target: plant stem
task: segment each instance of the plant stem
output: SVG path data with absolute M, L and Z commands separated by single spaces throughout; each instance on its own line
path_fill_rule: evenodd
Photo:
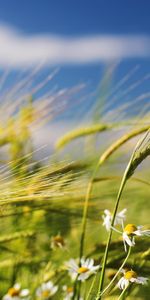
M 123 299 L 123 295 L 124 296 L 126 291 L 128 287 L 128 286 L 124 289 L 123 290 L 120 295 L 118 299 L 119 300 Z
M 84 249 L 84 247 L 85 235 L 87 219 L 88 207 L 88 205 L 91 193 L 92 192 L 93 182 L 97 173 L 99 166 L 99 162 L 96 166 L 91 179 L 88 185 L 87 191 L 85 199 L 83 214 L 82 223 L 81 237 L 80 242 L 80 255 L 79 253 L 80 261 L 83 255 Z
M 85 199 L 83 214 L 82 223 L 81 235 L 80 242 L 79 260 L 79 266 L 81 266 L 81 259 L 83 255 L 84 251 L 85 236 L 87 220 L 88 209 L 88 205 L 92 190 L 94 180 L 98 170 L 99 166 L 99 162 L 98 162 L 95 168 L 90 181 L 88 185 L 87 191 Z M 79 290 L 79 295 L 80 293 L 81 285 L 80 283 Z
M 125 185 L 128 178 L 128 173 L 134 157 L 134 155 L 136 148 L 134 150 L 130 160 L 125 170 L 121 183 L 117 197 L 113 214 L 112 219 L 110 231 L 108 237 L 106 246 L 104 255 L 102 268 L 99 285 L 98 292 L 96 298 L 96 300 L 100 300 L 101 298 L 102 291 L 103 287 L 105 271 L 108 254 L 109 247 L 111 240 L 112 232 L 112 228 L 114 225 L 114 223 L 118 207 L 121 196 Z
M 86 226 L 87 220 L 88 206 L 89 201 L 92 190 L 94 180 L 98 170 L 103 161 L 99 160 L 94 171 L 91 179 L 88 185 L 87 192 L 86 194 L 84 208 L 82 222 L 82 227 L 80 243 L 80 253 L 79 258 L 80 256 L 80 262 L 83 255 L 84 249 L 85 236 Z M 132 173 L 129 172 L 131 168 L 134 157 L 134 155 L 137 149 L 142 143 L 146 137 L 148 133 L 146 133 L 146 134 L 137 144 L 133 152 L 129 162 L 125 170 L 121 183 L 117 197 L 115 206 L 112 219 L 111 226 L 112 227 L 113 227 L 118 207 L 121 196 L 126 182 L 132 174 Z M 105 271 L 108 254 L 109 247 L 111 239 L 112 233 L 112 229 L 111 227 L 109 234 L 106 246 L 103 260 L 102 271 L 101 273 L 99 286 L 97 295 L 95 299 L 100 300 L 103 287 Z
M 115 280 L 120 272 L 121 272 L 122 269 L 126 263 L 130 255 L 131 251 L 131 247 L 129 247 L 127 255 L 125 259 L 117 272 L 111 281 L 106 288 L 102 291 L 101 296 L 106 292 Z
M 89 201 L 92 190 L 94 180 L 98 170 L 105 160 L 102 155 L 102 157 L 99 160 L 96 166 L 91 179 L 88 185 L 87 191 L 85 199 L 83 215 L 82 222 L 82 227 L 80 245 L 80 259 L 82 258 L 84 249 L 84 245 L 86 226 L 87 221 L 88 205 Z M 128 164 L 126 168 L 123 176 L 118 194 L 112 219 L 112 223 L 111 225 L 113 226 L 119 203 L 124 187 L 128 178 L 131 177 L 132 173 L 128 172 L 130 171 L 136 150 L 141 146 L 143 142 L 149 134 L 150 130 L 148 130 L 142 139 L 137 143 L 135 148 L 132 154 Z M 109 248 L 110 240 L 111 242 L 112 228 L 108 237 L 108 242 L 107 240 L 108 247 L 107 247 L 107 244 L 106 247 L 107 248 Z M 105 255 L 104 263 L 106 264 L 107 257 L 107 253 Z M 103 278 L 102 280 L 102 286 L 103 284 Z M 106 252 L 108 252 L 108 249 L 105 250 L 107 250 Z M 109 155 L 110 156 L 111 152 Z M 102 276 L 104 275 L 103 273 Z
M 74 300 L 76 296 L 77 292 L 77 288 L 78 280 L 77 282 L 78 278 L 78 274 L 76 278 L 77 279 L 75 279 L 73 291 L 73 295 L 71 299 Z
M 89 290 L 87 295 L 86 300 L 90 299 L 89 298 L 95 283 L 96 279 L 96 275 L 95 275 L 92 282 Z

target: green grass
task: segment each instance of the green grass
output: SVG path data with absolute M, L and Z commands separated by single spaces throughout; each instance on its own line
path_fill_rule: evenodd
M 60 139 L 56 145 L 60 148 L 72 143 L 66 151 L 70 159 L 58 159 L 59 153 L 50 157 L 46 165 L 34 158 L 34 152 L 38 150 L 33 148 L 31 129 L 37 124 L 41 126 L 49 120 L 49 114 L 46 110 L 42 110 L 42 101 L 33 101 L 31 97 L 20 105 L 15 104 L 17 108 L 8 117 L 5 123 L 1 124 L 0 139 L 1 152 L 7 150 L 7 157 L 1 160 L 0 173 L 0 188 L 1 192 L 0 207 L 0 295 L 1 299 L 16 282 L 21 283 L 22 287 L 30 289 L 31 299 L 37 299 L 35 291 L 44 282 L 51 280 L 60 287 L 52 299 L 63 299 L 62 285 L 74 286 L 65 267 L 65 262 L 72 258 L 77 258 L 81 256 L 94 258 L 96 264 L 102 264 L 108 234 L 102 224 L 102 217 L 104 209 L 114 210 L 115 203 L 120 184 L 129 159 L 138 139 L 150 126 L 148 113 L 145 114 L 145 120 L 139 113 L 139 119 L 132 111 L 129 118 L 123 118 L 119 121 L 106 120 L 73 130 Z M 146 229 L 150 229 L 149 218 L 149 212 L 150 208 L 149 199 L 150 180 L 149 175 L 149 152 L 150 142 L 148 136 L 145 142 L 134 154 L 130 170 L 127 174 L 127 182 L 119 203 L 119 210 L 127 207 L 127 223 L 132 223 L 138 225 L 144 225 Z M 149 237 L 136 238 L 136 245 L 132 250 L 127 263 L 128 268 L 133 268 L 141 276 L 149 277 L 150 269 L 150 260 Z M 108 251 L 108 258 L 104 270 L 103 286 L 106 287 L 110 283 L 111 274 L 115 274 L 123 262 L 126 256 L 121 238 L 117 233 L 113 232 Z M 149 300 L 150 285 L 142 286 L 134 284 L 127 289 L 126 299 Z M 77 294 L 73 296 L 75 300 L 79 292 L 85 300 L 93 280 L 93 276 L 80 286 L 77 280 Z M 119 275 L 102 299 L 118 299 L 120 292 L 116 285 Z M 52 250 L 50 241 L 58 234 L 62 236 L 65 242 L 65 247 Z M 99 279 L 101 271 L 98 272 L 89 299 L 94 300 L 98 291 Z M 74 144 L 79 149 L 76 160 L 72 155 Z M 80 157 L 80 142 L 84 144 L 84 152 Z M 96 138 L 100 139 L 99 145 L 95 144 Z M 5 108 L 7 110 L 11 104 L 11 100 Z M 128 110 L 128 104 L 122 111 Z M 113 114 L 118 114 L 115 108 Z M 40 110 L 42 115 L 37 114 Z

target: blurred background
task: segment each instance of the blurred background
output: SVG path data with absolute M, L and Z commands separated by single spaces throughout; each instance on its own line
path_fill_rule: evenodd
M 107 234 L 102 224 L 102 215 L 105 208 L 112 211 L 122 176 L 140 134 L 146 132 L 149 127 L 150 97 L 150 21 L 149 17 L 150 7 L 150 0 L 114 0 L 81 0 L 30 0 L 0 0 L 0 188 L 1 192 L 0 207 L 0 299 L 15 282 L 20 282 L 24 288 L 30 288 L 32 299 L 36 299 L 35 290 L 44 282 L 50 280 L 59 285 L 59 289 L 53 299 L 62 299 L 62 285 L 73 285 L 64 267 L 65 261 L 79 256 L 82 215 L 87 187 L 97 163 L 101 158 L 101 164 L 94 181 L 88 210 L 85 256 L 93 257 L 96 262 L 102 261 Z M 127 221 L 149 228 L 149 166 L 146 159 L 127 184 L 119 209 L 128 208 Z M 139 275 L 148 277 L 150 268 L 149 242 L 146 238 L 139 240 L 128 263 L 129 267 L 134 266 Z M 112 245 L 107 270 L 107 283 L 119 267 L 125 256 L 122 242 L 115 233 Z M 137 286 L 129 291 L 133 294 L 129 299 L 149 299 L 150 288 L 141 289 Z M 118 299 L 119 290 L 115 286 L 112 294 L 105 299 Z M 142 153 L 149 144 L 149 135 L 148 137 L 137 153 Z M 60 249 L 55 238 L 61 237 L 64 250 Z M 56 248 L 53 252 L 52 241 Z M 92 282 L 90 278 L 86 287 Z
M 82 1 L 78 0 L 74 1 L 64 0 L 49 1 L 33 0 L 29 2 L 16 0 L 12 1 L 6 0 L 0 0 L 0 45 L 1 94 L 3 89 L 9 89 L 12 84 L 14 85 L 23 77 L 29 73 L 30 77 L 26 90 L 31 94 L 31 80 L 36 85 L 44 80 L 47 81 L 41 91 L 46 93 L 51 90 L 51 94 L 59 90 L 62 94 L 66 89 L 73 88 L 75 96 L 68 100 L 72 109 L 63 110 L 57 121 L 61 119 L 61 123 L 54 124 L 51 133 L 51 139 L 49 147 L 53 144 L 57 137 L 66 132 L 66 127 L 74 128 L 74 121 L 78 119 L 86 122 L 86 118 L 91 118 L 87 112 L 93 108 L 93 104 L 101 97 L 105 98 L 105 101 L 109 103 L 111 98 L 115 96 L 115 105 L 128 101 L 132 101 L 136 96 L 149 91 L 150 40 L 150 27 L 149 16 L 150 4 L 149 0 L 142 1 L 132 0 L 122 1 L 116 0 L 115 2 L 106 0 Z M 40 97 L 41 90 L 32 92 L 34 98 Z M 44 141 L 44 137 L 49 130 L 47 127 L 43 136 L 41 132 L 42 144 Z M 48 81 L 46 78 L 53 74 L 52 79 Z M 34 70 L 34 80 L 30 73 Z M 40 137 L 36 136 L 36 142 Z M 74 91 L 78 85 L 77 92 Z M 79 89 L 81 94 L 78 94 Z
M 144 72 L 148 70 L 150 47 L 149 35 L 150 31 L 149 13 L 150 5 L 149 0 L 141 1 L 121 1 L 117 0 L 114 2 L 105 0 L 83 1 L 74 1 L 64 0 L 63 2 L 50 0 L 40 1 L 33 0 L 29 2 L 16 0 L 12 1 L 6 0 L 7 1 L 0 0 L 0 39 L 1 43 L 0 56 L 0 63 L 1 69 L 5 68 L 9 68 L 15 71 L 19 69 L 35 66 L 40 63 L 45 64 L 44 68 L 56 67 L 60 67 L 60 72 L 57 83 L 64 88 L 81 82 L 88 82 L 92 87 L 96 87 L 99 82 L 102 70 L 108 63 L 124 61 L 120 67 L 119 78 L 122 73 L 127 71 L 137 64 L 141 64 Z
M 12 1 L 6 0 L 0 0 L 0 69 L 2 73 L 7 71 L 7 78 L 4 89 L 9 86 L 12 80 L 18 81 L 19 73 L 31 72 L 33 68 L 38 72 L 41 67 L 40 78 L 34 79 L 34 83 L 40 82 L 55 70 L 56 72 L 54 79 L 47 83 L 44 90 L 65 89 L 84 84 L 86 95 L 82 109 L 78 109 L 79 104 L 74 110 L 69 112 L 71 121 L 77 117 L 77 112 L 84 115 L 100 93 L 104 93 L 106 89 L 101 81 L 105 73 L 105 84 L 107 80 L 107 90 L 116 85 L 122 80 L 124 80 L 124 84 L 115 95 L 120 103 L 127 100 L 131 100 L 137 95 L 141 94 L 149 89 L 150 43 L 150 25 L 149 18 L 150 2 L 147 0 L 143 1 L 137 0 L 117 1 L 99 0 L 73 1 L 65 0 L 61 1 L 57 0 L 53 1 L 45 0 L 33 0 L 29 2 L 16 0 Z M 136 87 L 130 89 L 130 94 L 124 93 L 123 91 L 137 81 Z M 62 126 L 60 126 L 56 131 L 60 130 Z M 76 98 L 71 101 L 78 101 Z

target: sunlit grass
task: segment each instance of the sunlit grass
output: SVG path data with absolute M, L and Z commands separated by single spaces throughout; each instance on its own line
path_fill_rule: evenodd
M 15 283 L 20 283 L 22 287 L 30 290 L 30 299 L 37 299 L 36 290 L 44 283 L 51 281 L 59 288 L 52 298 L 56 299 L 65 299 L 64 285 L 73 288 L 72 299 L 77 299 L 81 296 L 85 299 L 118 299 L 120 291 L 116 285 L 120 275 L 115 279 L 107 293 L 103 296 L 101 284 L 99 298 L 96 298 L 101 270 L 95 275 L 90 276 L 81 286 L 78 280 L 72 281 L 65 264 L 71 258 L 87 257 L 94 259 L 95 265 L 102 264 L 108 234 L 103 225 L 102 215 L 105 209 L 113 211 L 117 194 L 123 174 L 132 152 L 137 142 L 150 127 L 149 118 L 148 94 L 139 95 L 133 102 L 137 104 L 134 111 L 134 104 L 126 103 L 119 106 L 115 105 L 115 93 L 129 77 L 127 77 L 110 92 L 114 102 L 113 108 L 103 101 L 103 107 L 98 101 L 93 112 L 93 120 L 76 128 L 62 137 L 57 143 L 58 151 L 45 159 L 38 159 L 38 153 L 42 152 L 45 145 L 36 149 L 33 143 L 34 132 L 49 122 L 70 106 L 69 99 L 82 90 L 83 86 L 55 92 L 50 91 L 36 99 L 36 93 L 50 81 L 55 72 L 37 86 L 26 91 L 25 87 L 30 82 L 26 77 L 7 92 L 5 104 L 1 103 L 1 113 L 3 117 L 0 126 L 0 143 L 2 156 L 0 168 L 0 188 L 1 192 L 0 207 L 0 246 L 1 250 L 0 257 L 0 297 L 2 298 Z M 150 145 L 148 136 L 145 143 L 134 154 L 127 178 L 128 182 L 124 191 L 119 205 L 120 209 L 127 208 L 127 223 L 142 224 L 145 229 L 149 230 L 149 190 L 150 182 L 149 178 L 148 159 Z M 136 246 L 132 248 L 131 254 L 126 263 L 127 268 L 133 268 L 142 276 L 149 277 L 150 260 L 149 243 L 149 238 L 136 238 Z M 108 258 L 105 268 L 105 289 L 123 263 L 126 256 L 121 236 L 114 232 L 108 251 Z M 150 287 L 132 284 L 126 292 L 128 299 L 149 299 Z M 58 245 L 52 246 L 52 241 L 56 241 L 59 236 L 63 240 L 62 247 Z M 141 83 L 138 81 L 135 85 L 131 85 L 124 92 L 124 96 Z M 50 295 L 43 294 L 40 299 L 50 299 Z M 98 110 L 100 111 L 100 120 L 96 121 Z M 140 98 L 144 103 L 141 111 Z M 77 153 L 74 159 L 74 149 Z M 63 147 L 64 154 L 60 154 Z M 63 158 L 67 155 L 67 159 Z

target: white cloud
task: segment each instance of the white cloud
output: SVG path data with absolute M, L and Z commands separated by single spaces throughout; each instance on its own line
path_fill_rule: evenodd
M 12 28 L 12 27 L 0 25 L 0 66 L 5 67 L 14 67 L 16 68 L 32 66 L 43 62 L 49 65 L 68 64 L 83 64 L 97 62 L 103 62 L 117 59 L 134 58 L 138 57 L 143 58 L 150 56 L 150 39 L 148 36 L 138 35 L 133 36 L 127 35 L 123 36 L 123 35 L 118 36 L 114 35 L 97 35 L 74 37 L 66 37 L 47 34 L 26 35 Z

